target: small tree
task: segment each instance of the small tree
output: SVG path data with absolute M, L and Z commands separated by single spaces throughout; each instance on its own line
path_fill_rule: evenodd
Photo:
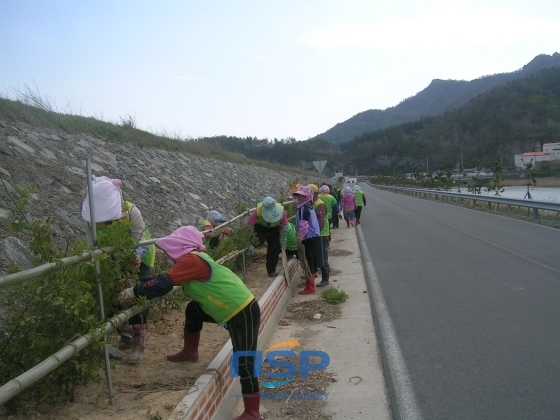
M 536 185 L 536 175 L 533 171 L 534 166 L 533 163 L 533 159 L 532 159 L 528 162 L 526 164 L 522 157 L 521 160 L 524 167 L 525 177 L 527 180 L 527 191 L 525 197 L 524 195 L 524 199 L 532 199 L 532 197 L 530 193 L 530 187 Z
M 453 183 L 452 175 L 451 172 L 447 171 L 444 170 L 444 166 L 440 164 L 439 170 L 434 178 L 434 181 L 437 189 L 441 188 L 446 191 L 450 190 Z
M 490 183 L 487 187 L 487 192 L 493 191 L 495 192 L 494 196 L 501 196 L 500 193 L 504 192 L 503 184 L 504 178 L 500 177 L 503 169 L 502 165 L 496 160 L 491 168 L 492 172 L 493 172 L 492 179 Z
M 480 172 L 482 168 L 477 161 L 477 175 L 472 178 L 473 183 L 472 184 L 467 186 L 467 189 L 470 193 L 475 194 L 481 194 L 481 191 L 483 186 L 483 182 L 481 177 L 480 176 Z

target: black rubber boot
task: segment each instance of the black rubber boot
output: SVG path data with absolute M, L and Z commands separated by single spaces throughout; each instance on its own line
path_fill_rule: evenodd
M 321 268 L 322 277 L 322 281 L 318 284 L 315 286 L 319 287 L 323 287 L 328 285 L 329 283 L 329 270 L 326 268 Z

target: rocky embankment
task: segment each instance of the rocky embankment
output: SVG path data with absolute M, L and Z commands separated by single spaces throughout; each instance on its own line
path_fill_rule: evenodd
M 24 242 L 9 235 L 7 223 L 14 215 L 13 197 L 16 187 L 26 187 L 33 183 L 37 187 L 27 211 L 29 216 L 44 220 L 49 217 L 53 218 L 57 237 L 61 243 L 84 236 L 81 207 L 87 189 L 86 158 L 91 158 L 92 174 L 122 179 L 125 199 L 137 204 L 154 237 L 160 237 L 183 225 L 200 223 L 209 209 L 216 209 L 227 217 L 236 216 L 234 209 L 239 200 L 251 208 L 266 195 L 278 198 L 281 190 L 297 179 L 296 175 L 249 164 L 240 164 L 158 149 L 111 142 L 85 134 L 71 134 L 20 123 L 9 123 L 0 117 L 0 274 L 4 274 L 8 261 L 15 261 L 23 267 L 29 266 L 29 256 Z

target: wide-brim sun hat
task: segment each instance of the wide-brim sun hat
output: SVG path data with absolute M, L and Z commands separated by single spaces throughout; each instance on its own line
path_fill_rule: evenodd
M 207 213 L 207 218 L 209 221 L 213 221 L 223 223 L 227 221 L 227 219 L 216 210 L 212 210 Z
M 272 197 L 268 196 L 263 200 L 262 211 L 262 216 L 265 221 L 269 223 L 274 223 L 279 222 L 282 216 L 282 212 L 280 208 L 276 202 Z

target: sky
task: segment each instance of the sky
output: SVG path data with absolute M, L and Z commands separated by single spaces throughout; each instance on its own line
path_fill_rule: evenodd
M 139 129 L 182 139 L 221 135 L 227 136 L 307 140 L 363 111 L 393 107 L 427 87 L 433 79 L 472 80 L 482 76 L 518 70 L 538 55 L 560 52 L 560 0 L 433 0 L 280 0 L 0 0 L 0 96 L 12 98 L 29 88 L 48 99 L 58 112 L 70 112 L 114 122 L 132 118 Z

